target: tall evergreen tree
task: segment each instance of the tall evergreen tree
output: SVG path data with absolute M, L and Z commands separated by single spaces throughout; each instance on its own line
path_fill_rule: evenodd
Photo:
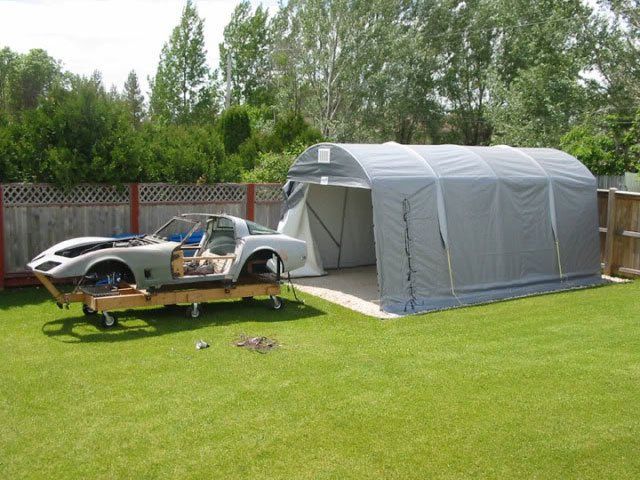
M 124 100 L 129 110 L 132 123 L 136 128 L 139 127 L 145 115 L 144 97 L 141 92 L 136 72 L 133 69 L 128 75 L 127 79 L 124 85 Z
M 163 47 L 156 75 L 150 82 L 151 88 L 150 108 L 153 117 L 161 121 L 169 123 L 188 123 L 203 118 L 211 111 L 212 103 L 211 80 L 206 58 L 206 52 L 204 40 L 204 20 L 199 16 L 196 8 L 191 0 L 187 0 L 186 4 L 182 12 L 180 23 L 175 27 L 169 40 Z

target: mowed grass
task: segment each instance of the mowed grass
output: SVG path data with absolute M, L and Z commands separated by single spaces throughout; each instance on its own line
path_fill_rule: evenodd
M 312 478 L 563 478 L 640 478 L 640 283 L 636 282 L 383 321 L 369 318 L 306 295 L 306 307 L 290 303 L 281 312 L 268 311 L 265 301 L 212 303 L 200 319 L 185 319 L 180 307 L 130 311 L 121 316 L 121 326 L 109 332 L 97 327 L 97 320 L 82 316 L 78 305 L 59 311 L 41 288 L 0 291 L 0 478 Z M 265 355 L 231 345 L 238 334 L 263 335 L 278 339 L 284 346 Z M 193 346 L 198 338 L 210 342 L 211 348 L 197 352 Z

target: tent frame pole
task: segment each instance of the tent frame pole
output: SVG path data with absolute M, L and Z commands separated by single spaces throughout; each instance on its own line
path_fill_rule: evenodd
M 318 221 L 323 228 L 327 233 L 331 239 L 336 245 L 336 246 L 340 247 L 340 244 L 335 238 L 331 232 L 321 219 L 317 213 L 311 206 L 307 201 L 306 204 L 309 210 Z

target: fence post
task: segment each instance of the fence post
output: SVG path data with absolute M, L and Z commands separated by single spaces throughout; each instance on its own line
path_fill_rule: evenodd
M 4 213 L 3 192 L 2 185 L 0 185 L 0 290 L 4 290 L 5 279 L 4 256 L 5 256 L 4 233 Z
M 247 188 L 246 203 L 246 219 L 251 221 L 255 221 L 255 192 L 256 186 L 253 182 L 248 184 L 246 184 Z
M 139 183 L 131 183 L 130 186 L 130 227 L 131 233 L 136 234 L 140 233 L 139 230 L 139 210 L 140 206 L 139 199 Z
M 614 250 L 614 240 L 616 228 L 616 196 L 617 188 L 610 188 L 609 190 L 607 206 L 607 222 L 606 227 L 607 229 L 605 242 L 604 261 L 604 275 L 611 275 L 613 270 Z

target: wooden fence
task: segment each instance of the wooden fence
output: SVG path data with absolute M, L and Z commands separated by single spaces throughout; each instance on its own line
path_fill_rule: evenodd
M 601 246 L 601 259 L 604 273 L 609 275 L 636 276 L 640 275 L 640 193 L 620 191 L 614 188 L 607 190 L 598 190 L 598 199 Z
M 32 283 L 32 279 L 26 271 L 26 265 L 34 256 L 54 244 L 69 238 L 81 236 L 111 236 L 132 233 L 144 233 L 154 231 L 174 215 L 191 212 L 212 213 L 226 213 L 247 218 L 273 228 L 277 225 L 281 211 L 283 198 L 281 186 L 277 184 L 217 184 L 213 185 L 173 184 L 131 184 L 121 188 L 105 185 L 80 185 L 68 192 L 61 191 L 49 184 L 9 183 L 0 186 L 0 287 Z

